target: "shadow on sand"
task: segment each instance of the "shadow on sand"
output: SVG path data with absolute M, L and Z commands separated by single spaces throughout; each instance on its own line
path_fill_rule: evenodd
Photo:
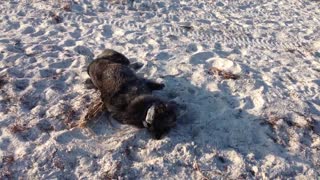
M 265 121 L 263 117 L 257 116 L 247 112 L 255 107 L 250 98 L 241 98 L 233 94 L 227 82 L 232 80 L 220 80 L 215 91 L 210 91 L 206 88 L 209 82 L 205 83 L 200 87 L 191 84 L 189 79 L 185 76 L 178 77 L 166 76 L 163 77 L 166 87 L 164 90 L 156 92 L 155 95 L 174 100 L 181 104 L 186 106 L 178 120 L 177 126 L 170 131 L 162 140 L 153 142 L 150 134 L 144 129 L 139 130 L 125 125 L 121 125 L 114 121 L 110 121 L 111 123 L 106 123 L 107 115 L 103 116 L 96 122 L 90 125 L 90 127 L 96 135 L 108 138 L 113 141 L 117 139 L 122 142 L 120 146 L 116 147 L 112 157 L 112 161 L 117 162 L 121 162 L 121 168 L 114 172 L 114 177 L 123 176 L 130 178 L 136 178 L 144 176 L 141 171 L 135 164 L 141 164 L 152 171 L 155 176 L 165 174 L 177 174 L 184 173 L 197 178 L 204 176 L 211 178 L 218 176 L 232 178 L 254 178 L 257 172 L 251 168 L 257 166 L 261 166 L 261 161 L 276 161 L 271 157 L 275 157 L 307 163 L 297 155 L 290 153 L 284 146 L 277 143 L 274 139 L 274 133 L 272 129 Z M 298 166 L 292 166 L 288 168 L 283 176 L 291 177 L 303 170 Z M 262 83 L 255 83 L 257 90 L 261 85 L 265 91 L 268 85 Z M 146 160 L 161 158 L 161 162 L 145 163 Z M 195 173 L 195 163 L 202 171 L 202 175 Z M 250 69 L 243 67 L 246 71 L 250 71 Z M 241 81 L 235 80 L 235 83 L 241 83 Z M 259 77 L 259 72 L 255 74 Z

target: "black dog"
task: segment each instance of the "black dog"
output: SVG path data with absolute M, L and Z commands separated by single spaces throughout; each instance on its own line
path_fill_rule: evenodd
M 152 91 L 156 90 L 160 90 L 164 88 L 164 84 L 159 83 L 146 79 L 138 77 L 130 67 L 130 61 L 122 54 L 110 49 L 105 49 L 88 67 L 88 73 L 94 86 L 100 90 L 102 100 L 105 106 L 110 113 L 112 117 L 122 123 L 134 125 L 138 127 L 145 127 L 154 134 L 156 139 L 160 139 L 162 135 L 175 125 L 176 119 L 177 104 L 174 102 L 167 102 L 159 98 L 152 95 Z

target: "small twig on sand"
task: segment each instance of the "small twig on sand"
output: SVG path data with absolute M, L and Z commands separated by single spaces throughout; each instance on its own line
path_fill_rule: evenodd
M 0 170 L 0 179 L 12 179 L 12 173 L 10 165 L 11 167 L 11 165 L 15 160 L 13 155 L 6 155 L 8 156 L 3 156 L 2 159 L 2 166 Z
M 13 155 L 6 155 L 8 156 L 3 156 L 2 158 L 2 162 L 9 164 L 12 164 L 14 161 L 15 160 Z
M 5 85 L 8 83 L 8 79 L 7 76 L 0 76 L 0 89 Z
M 53 22 L 57 24 L 62 22 L 63 21 L 62 17 L 57 14 L 58 13 L 51 12 L 51 17 L 53 21 Z
M 83 116 L 85 117 L 82 117 L 79 123 L 79 127 L 83 127 L 82 128 L 86 126 L 88 122 L 92 120 L 98 116 L 102 114 L 102 112 L 106 111 L 105 110 L 105 107 L 103 103 L 99 98 L 98 100 L 94 101 L 88 108 L 87 113 Z
M 71 3 L 66 3 L 68 4 L 64 4 L 62 8 L 63 10 L 68 11 L 70 12 L 71 10 Z
M 31 129 L 24 124 L 20 124 L 16 123 L 10 126 L 9 127 L 10 132 L 13 133 L 17 133 L 22 132 L 26 130 Z
M 188 25 L 180 25 L 181 28 L 183 28 L 188 31 L 193 30 L 193 27 Z
M 274 128 L 277 124 L 279 120 L 283 119 L 283 117 L 275 116 L 272 116 L 268 117 L 268 119 L 266 121 L 270 126 Z
M 70 108 L 66 113 L 66 117 L 64 121 L 64 124 L 67 125 L 68 128 L 70 129 L 76 126 L 76 123 L 73 122 L 73 118 L 75 117 L 76 111 L 74 109 Z
M 293 53 L 297 52 L 304 57 L 306 56 L 304 53 L 297 49 L 287 49 L 285 50 L 291 53 Z
M 223 78 L 224 79 L 231 79 L 236 80 L 240 78 L 240 76 L 232 73 L 230 72 L 225 71 L 215 67 L 212 67 L 209 72 L 211 74 L 217 74 Z

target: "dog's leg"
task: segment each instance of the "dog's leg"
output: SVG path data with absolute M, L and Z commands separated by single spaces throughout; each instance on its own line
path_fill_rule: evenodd
M 91 79 L 86 79 L 84 83 L 85 87 L 88 89 L 97 89 L 97 88 L 93 83 Z
M 128 65 L 130 68 L 131 68 L 136 71 L 143 67 L 143 64 L 138 62 L 135 62 Z

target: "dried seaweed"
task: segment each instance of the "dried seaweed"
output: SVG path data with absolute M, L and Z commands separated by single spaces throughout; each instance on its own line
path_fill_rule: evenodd
M 220 68 L 213 67 L 211 68 L 209 73 L 212 74 L 216 74 L 220 76 L 224 79 L 231 79 L 236 80 L 240 78 L 240 76 L 224 70 L 218 69 Z

